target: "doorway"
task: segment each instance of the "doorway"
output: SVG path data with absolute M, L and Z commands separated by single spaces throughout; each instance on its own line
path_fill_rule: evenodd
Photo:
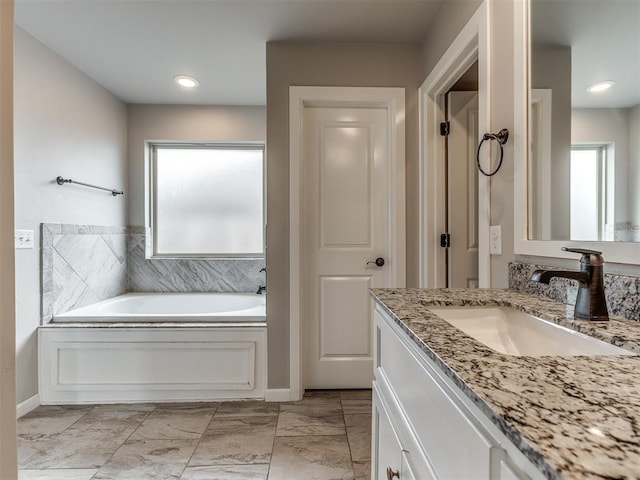
M 446 286 L 450 288 L 478 288 L 478 171 L 476 165 L 476 151 L 478 143 L 478 65 L 476 61 L 451 88 L 445 97 L 446 107 L 445 149 L 446 155 L 445 175 L 447 192 L 446 197 L 446 253 Z
M 404 195 L 404 122 L 397 119 L 404 119 L 404 88 L 290 87 L 290 219 L 290 250 L 291 398 L 299 399 L 306 388 L 370 388 L 373 372 L 371 345 L 371 305 L 367 289 L 378 287 L 403 287 L 405 282 Z

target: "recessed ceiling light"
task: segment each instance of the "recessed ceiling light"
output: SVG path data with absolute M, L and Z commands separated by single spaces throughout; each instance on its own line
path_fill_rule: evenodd
M 185 75 L 179 75 L 175 77 L 174 78 L 175 82 L 179 85 L 186 88 L 194 88 L 198 86 L 199 84 L 198 80 L 193 77 Z
M 613 81 L 603 81 L 594 84 L 588 87 L 587 91 L 591 93 L 598 93 L 607 90 L 613 86 L 615 82 Z

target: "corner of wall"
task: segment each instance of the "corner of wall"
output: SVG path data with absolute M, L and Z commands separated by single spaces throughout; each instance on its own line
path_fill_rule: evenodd
M 12 0 L 0 1 L 0 226 L 0 282 L 3 286 L 0 290 L 0 382 L 1 386 L 0 391 L 0 478 L 12 479 L 17 477 L 16 416 L 16 388 L 15 384 L 16 372 L 15 272 L 14 255 L 14 186 L 13 91 L 13 44 L 14 4 Z

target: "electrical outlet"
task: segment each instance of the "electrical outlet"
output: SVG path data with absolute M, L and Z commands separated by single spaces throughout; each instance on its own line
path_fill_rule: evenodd
M 14 236 L 15 246 L 16 249 L 34 249 L 34 230 L 15 230 Z
M 490 254 L 495 255 L 501 255 L 502 253 L 501 224 L 496 226 L 490 226 Z

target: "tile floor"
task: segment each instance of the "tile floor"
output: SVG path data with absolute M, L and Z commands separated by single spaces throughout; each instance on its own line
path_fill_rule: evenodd
M 143 480 L 147 479 L 218 480 L 370 480 L 371 390 L 347 391 L 311 391 L 300 402 L 268 403 L 255 401 L 185 404 L 143 404 L 80 406 L 41 406 L 18 420 L 19 480 Z

